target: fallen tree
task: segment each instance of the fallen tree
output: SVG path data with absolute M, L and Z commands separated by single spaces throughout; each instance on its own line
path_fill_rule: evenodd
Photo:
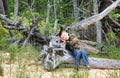
M 44 46 L 44 48 L 40 54 L 38 60 L 39 60 L 39 64 L 43 64 L 44 68 L 48 70 L 52 70 L 56 69 L 61 63 L 63 66 L 64 67 L 74 67 L 75 60 L 74 58 L 70 53 L 70 52 L 65 49 L 65 44 L 64 42 L 60 42 L 60 41 L 59 37 L 55 36 L 53 36 L 50 42 L 49 46 Z M 93 58 L 89 57 L 89 61 L 91 69 L 92 68 L 107 69 L 120 69 L 120 60 L 107 59 L 103 58 Z M 81 65 L 82 67 L 82 69 L 85 65 L 81 59 L 80 67 Z

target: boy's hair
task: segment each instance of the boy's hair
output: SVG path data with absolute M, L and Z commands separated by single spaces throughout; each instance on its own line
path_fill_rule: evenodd
M 63 27 L 61 27 L 59 32 L 58 35 L 59 37 L 63 34 L 61 33 L 65 31 Z

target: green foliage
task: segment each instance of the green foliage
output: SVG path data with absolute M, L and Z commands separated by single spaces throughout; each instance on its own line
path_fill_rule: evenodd
M 109 14 L 111 17 L 117 21 L 120 21 L 119 17 L 120 19 L 120 11 L 117 9 L 113 9 L 115 10 L 112 10 Z
M 120 48 L 116 48 L 115 46 L 111 45 L 111 46 L 107 48 L 107 47 L 103 49 L 107 52 L 108 52 L 109 56 L 105 58 L 118 59 L 120 59 Z
M 6 29 L 1 26 L 1 22 L 0 25 L 0 38 L 7 36 L 8 32 Z
M 10 12 L 10 19 L 14 19 L 14 13 L 12 12 Z
M 7 43 L 5 43 L 6 39 L 8 35 L 8 32 L 5 28 L 1 27 L 1 23 L 0 25 L 0 50 L 4 50 L 10 45 Z
M 114 32 L 110 32 L 106 35 L 108 35 L 108 38 L 110 42 L 114 41 L 116 38 L 116 36 Z
M 92 57 L 103 58 L 116 59 L 120 59 L 120 48 L 119 47 L 117 48 L 113 45 L 108 46 L 104 44 L 103 43 L 104 48 L 103 46 L 103 52 L 107 52 L 109 54 L 107 55 L 97 55 L 92 53 L 88 53 L 91 55 L 88 57 Z
M 12 44 L 12 45 L 9 46 L 8 50 L 10 53 L 10 61 L 15 59 L 16 55 L 16 54 L 18 51 L 17 46 Z

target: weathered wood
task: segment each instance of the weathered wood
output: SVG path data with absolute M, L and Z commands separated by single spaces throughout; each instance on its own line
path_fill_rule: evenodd
M 49 22 L 50 12 L 51 6 L 49 0 L 48 0 L 47 7 L 47 12 L 46 23 L 45 30 L 44 34 L 47 35 L 48 35 L 49 31 Z
M 6 17 L 6 15 L 0 14 L 0 19 L 4 20 L 5 21 L 10 24 L 15 24 L 14 21 Z
M 57 27 L 58 19 L 55 19 L 53 31 L 53 32 L 55 35 L 57 31 Z
M 82 42 L 92 46 L 96 45 L 97 43 L 92 41 L 84 40 L 79 40 Z
M 101 52 L 102 48 L 102 26 L 101 21 L 98 21 L 95 23 L 97 35 L 96 38 L 97 43 L 97 47 Z M 94 6 L 94 13 L 95 15 L 99 13 L 99 11 L 98 6 L 99 8 L 98 4 L 98 0 L 93 0 Z
M 65 44 L 64 42 L 60 42 L 60 38 L 56 36 L 52 36 L 51 40 L 50 41 L 49 46 L 44 46 L 44 47 L 41 53 L 40 54 L 39 58 L 38 59 L 39 61 L 43 61 L 40 63 L 43 63 L 44 68 L 48 70 L 55 69 L 56 69 L 62 62 L 63 66 L 68 67 L 74 67 L 75 59 L 70 53 L 70 52 L 65 49 Z M 90 57 L 89 59 L 90 67 L 92 68 L 107 69 L 116 69 L 120 68 L 120 60 L 116 60 L 103 58 L 94 58 Z M 84 66 L 84 64 L 82 60 L 81 60 L 80 64 L 82 64 L 79 66 Z M 93 49 L 95 53 L 97 53 L 95 49 Z M 86 47 L 87 45 L 85 44 L 81 44 L 84 45 Z
M 79 13 L 77 5 L 77 0 L 73 0 L 73 4 L 74 12 L 74 16 L 76 21 L 79 21 Z
M 33 27 L 30 32 L 28 36 L 24 42 L 22 47 L 25 47 L 28 41 L 33 34 L 35 27 Z
M 120 60 L 116 60 L 104 58 L 89 58 L 89 60 L 91 68 L 95 68 L 106 69 L 120 69 Z
M 111 21 L 113 23 L 119 28 L 120 28 L 120 24 L 116 21 L 113 19 L 108 15 L 108 17 Z
M 14 0 L 14 22 L 18 22 L 18 5 L 19 7 L 18 1 L 20 0 Z
M 3 5 L 3 1 L 1 0 L 0 1 L 0 13 L 5 14 L 5 10 Z
M 120 69 L 120 60 L 116 60 L 104 58 L 99 58 L 89 57 L 88 60 L 89 58 L 90 67 L 93 69 Z M 73 60 L 69 63 L 64 63 L 63 66 L 66 67 L 74 67 L 74 60 Z M 81 61 L 80 65 L 81 63 L 80 67 L 83 67 L 84 65 L 82 61 Z

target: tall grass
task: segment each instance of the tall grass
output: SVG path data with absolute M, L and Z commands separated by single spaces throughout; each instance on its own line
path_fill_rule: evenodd
M 8 49 L 8 50 L 10 53 L 10 61 L 15 60 L 16 54 L 18 51 L 17 47 L 14 45 L 10 45 Z
M 0 76 L 3 76 L 4 74 L 4 70 L 0 62 Z
M 120 59 L 120 48 L 119 47 L 115 47 L 112 45 L 108 47 L 107 46 L 103 48 L 103 52 L 107 52 L 108 54 L 107 55 L 103 54 L 105 55 L 100 54 L 102 55 L 97 55 L 92 53 L 88 53 L 91 55 L 88 57 L 94 57 L 103 58 L 116 59 Z
M 69 78 L 88 78 L 89 74 L 88 70 L 84 69 L 85 70 L 76 71 L 71 74 Z
M 120 78 L 120 69 L 116 70 L 108 70 L 106 78 Z

